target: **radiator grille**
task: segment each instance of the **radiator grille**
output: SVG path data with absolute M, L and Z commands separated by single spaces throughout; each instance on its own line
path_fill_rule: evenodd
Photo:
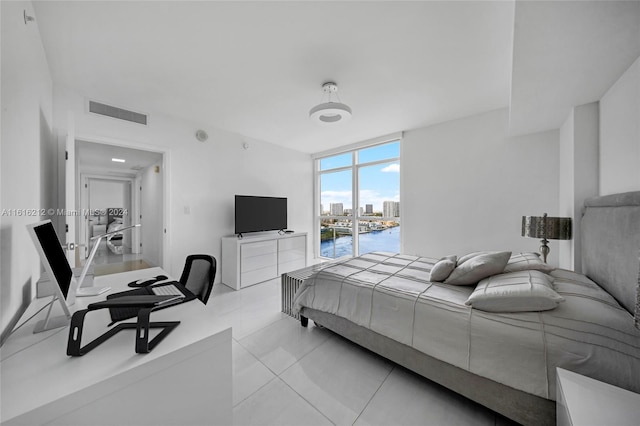
M 281 290 L 282 312 L 296 319 L 300 319 L 300 315 L 293 310 L 293 301 L 296 293 L 303 281 L 313 275 L 317 271 L 322 269 L 330 264 L 330 263 L 317 264 L 297 270 L 285 273 L 281 275 Z
M 282 307 L 282 312 L 298 320 L 300 317 L 298 313 L 294 311 L 292 307 L 295 294 L 298 289 L 303 281 L 303 279 L 289 275 L 292 273 L 286 273 L 281 275 L 281 285 Z
M 89 111 L 96 114 L 107 116 L 118 119 L 140 124 L 147 125 L 147 115 L 104 104 L 93 101 L 89 101 Z

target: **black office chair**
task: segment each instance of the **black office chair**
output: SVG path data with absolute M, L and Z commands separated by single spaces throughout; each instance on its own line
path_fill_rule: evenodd
M 185 266 L 179 282 L 185 286 L 189 290 L 200 300 L 206 305 L 213 287 L 217 265 L 216 260 L 213 256 L 202 254 L 187 255 Z

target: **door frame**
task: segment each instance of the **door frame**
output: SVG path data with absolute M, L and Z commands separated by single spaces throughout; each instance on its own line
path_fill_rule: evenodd
M 79 172 L 80 190 L 80 195 L 79 199 L 81 211 L 79 229 L 79 240 L 85 244 L 84 255 L 80 256 L 82 262 L 87 259 L 90 250 L 89 243 L 88 212 L 90 207 L 89 202 L 89 191 L 90 181 L 95 180 L 109 181 L 128 182 L 130 186 L 130 196 L 129 198 L 131 225 L 137 223 L 136 219 L 141 214 L 139 208 L 139 191 L 136 191 L 136 185 L 137 177 L 104 175 L 97 173 L 91 173 Z M 139 230 L 135 229 L 131 234 L 131 247 L 132 253 L 140 253 L 140 239 Z
M 171 196 L 170 180 L 171 168 L 171 153 L 170 149 L 128 140 L 76 133 L 74 140 L 79 141 L 109 145 L 118 147 L 129 148 L 157 153 L 162 155 L 162 168 L 164 172 L 162 175 L 163 197 L 163 220 L 161 232 L 163 236 L 162 253 L 161 265 L 157 265 L 166 270 L 171 264 L 171 246 L 170 242 L 172 234 L 168 231 L 171 229 L 170 204 Z M 76 175 L 75 188 L 76 199 L 80 198 L 80 191 L 82 186 L 78 175 Z M 79 217 L 76 217 L 76 227 L 79 227 Z M 67 208 L 76 208 L 76 206 L 71 207 L 67 205 Z M 138 209 L 138 216 L 140 212 Z

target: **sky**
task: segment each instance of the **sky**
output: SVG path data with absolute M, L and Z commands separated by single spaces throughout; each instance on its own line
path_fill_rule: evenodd
M 400 179 L 400 165 L 398 160 L 370 166 L 361 166 L 359 179 L 360 187 L 360 207 L 364 208 L 366 204 L 373 204 L 375 212 L 382 212 L 383 201 L 399 201 Z M 330 203 L 342 203 L 345 209 L 352 209 L 351 191 L 352 177 L 351 170 L 338 171 L 321 175 L 321 201 L 324 210 L 328 212 Z M 388 158 L 400 158 L 400 141 L 387 144 L 377 146 L 358 151 L 358 164 L 363 164 Z M 339 167 L 343 167 L 351 165 L 352 153 L 346 153 L 321 160 L 320 170 L 327 170 Z

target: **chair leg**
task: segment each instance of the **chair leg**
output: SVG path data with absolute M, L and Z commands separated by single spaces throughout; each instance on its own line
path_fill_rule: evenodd
M 148 353 L 174 329 L 180 323 L 179 321 L 167 322 L 150 322 L 149 320 L 150 314 L 153 308 L 148 308 L 146 309 L 141 309 L 138 314 L 138 320 L 136 326 L 136 340 L 135 349 L 136 353 Z M 149 342 L 149 328 L 163 328 L 163 330 Z
M 85 309 L 74 313 L 72 317 L 67 348 L 67 355 L 72 356 L 83 356 L 119 332 L 126 329 L 136 329 L 136 334 L 135 349 L 136 353 L 148 353 L 170 333 L 176 327 L 180 324 L 180 321 L 164 322 L 150 322 L 149 317 L 152 309 L 140 309 L 137 323 L 121 323 L 106 332 L 83 347 L 81 345 L 82 331 L 85 317 L 89 310 Z M 164 329 L 149 342 L 149 328 L 161 328 Z

